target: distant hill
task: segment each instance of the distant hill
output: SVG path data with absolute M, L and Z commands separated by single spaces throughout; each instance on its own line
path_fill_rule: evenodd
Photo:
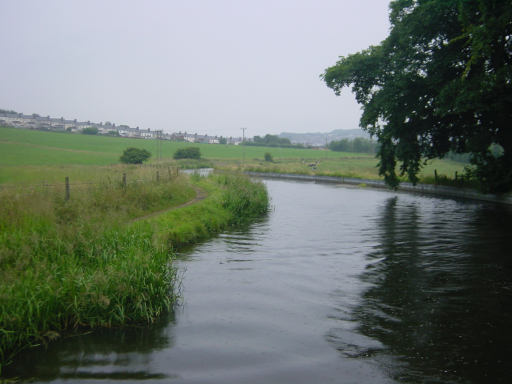
M 278 137 L 287 138 L 293 143 L 296 143 L 314 146 L 325 146 L 328 142 L 340 140 L 345 138 L 352 139 L 358 137 L 370 138 L 370 135 L 360 129 L 349 129 L 345 130 L 341 129 L 338 130 L 334 130 L 330 132 L 324 133 L 319 132 L 313 133 L 294 133 L 284 132 L 278 135 L 280 136 Z

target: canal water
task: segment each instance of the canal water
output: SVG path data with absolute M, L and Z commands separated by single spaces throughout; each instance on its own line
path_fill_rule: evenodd
M 47 348 L 24 353 L 9 370 L 10 374 L 35 382 L 78 382 L 241 383 L 510 383 L 512 378 L 512 254 L 510 245 L 512 213 L 509 207 L 333 185 L 272 180 L 266 181 L 272 201 L 272 210 L 267 217 L 235 231 L 227 232 L 180 255 L 182 301 L 175 311 L 153 326 L 99 332 L 59 340 Z

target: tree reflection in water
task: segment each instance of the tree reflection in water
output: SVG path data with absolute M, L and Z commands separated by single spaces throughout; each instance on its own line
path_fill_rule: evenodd
M 368 285 L 359 305 L 353 311 L 353 319 L 358 325 L 358 333 L 382 343 L 383 347 L 365 353 L 391 368 L 393 379 L 405 382 L 508 382 L 512 376 L 512 368 L 509 364 L 509 357 L 512 350 L 512 263 L 508 252 L 512 218 L 511 211 L 498 206 L 481 205 L 476 207 L 450 201 L 432 200 L 432 206 L 423 206 L 413 200 L 403 202 L 395 197 L 387 201 L 375 223 L 378 229 L 377 245 L 368 256 L 370 262 L 360 279 Z

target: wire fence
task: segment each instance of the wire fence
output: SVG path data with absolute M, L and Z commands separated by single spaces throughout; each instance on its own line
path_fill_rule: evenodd
M 53 182 L 49 183 L 44 181 L 39 183 L 27 184 L 0 184 L 0 192 L 7 191 L 14 191 L 22 195 L 27 195 L 39 191 L 48 191 L 52 188 L 55 193 L 61 188 L 65 200 L 71 199 L 71 191 L 78 189 L 82 189 L 86 187 L 98 186 L 114 186 L 122 188 L 126 188 L 130 185 L 143 183 L 172 181 L 181 173 L 177 167 L 169 167 L 166 172 L 161 172 L 162 170 L 158 169 L 153 173 L 148 173 L 148 177 L 143 178 L 139 177 L 135 177 L 130 178 L 126 172 L 115 176 L 108 176 L 104 179 L 96 181 L 83 181 L 71 182 L 70 176 L 66 176 L 62 182 Z

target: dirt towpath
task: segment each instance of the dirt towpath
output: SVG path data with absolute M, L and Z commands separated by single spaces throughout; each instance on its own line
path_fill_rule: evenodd
M 133 223 L 154 217 L 177 209 L 192 205 L 206 198 L 208 195 L 205 191 L 197 187 L 194 187 L 196 194 L 195 198 L 177 206 L 162 210 L 154 212 L 150 214 L 136 218 L 130 221 Z

